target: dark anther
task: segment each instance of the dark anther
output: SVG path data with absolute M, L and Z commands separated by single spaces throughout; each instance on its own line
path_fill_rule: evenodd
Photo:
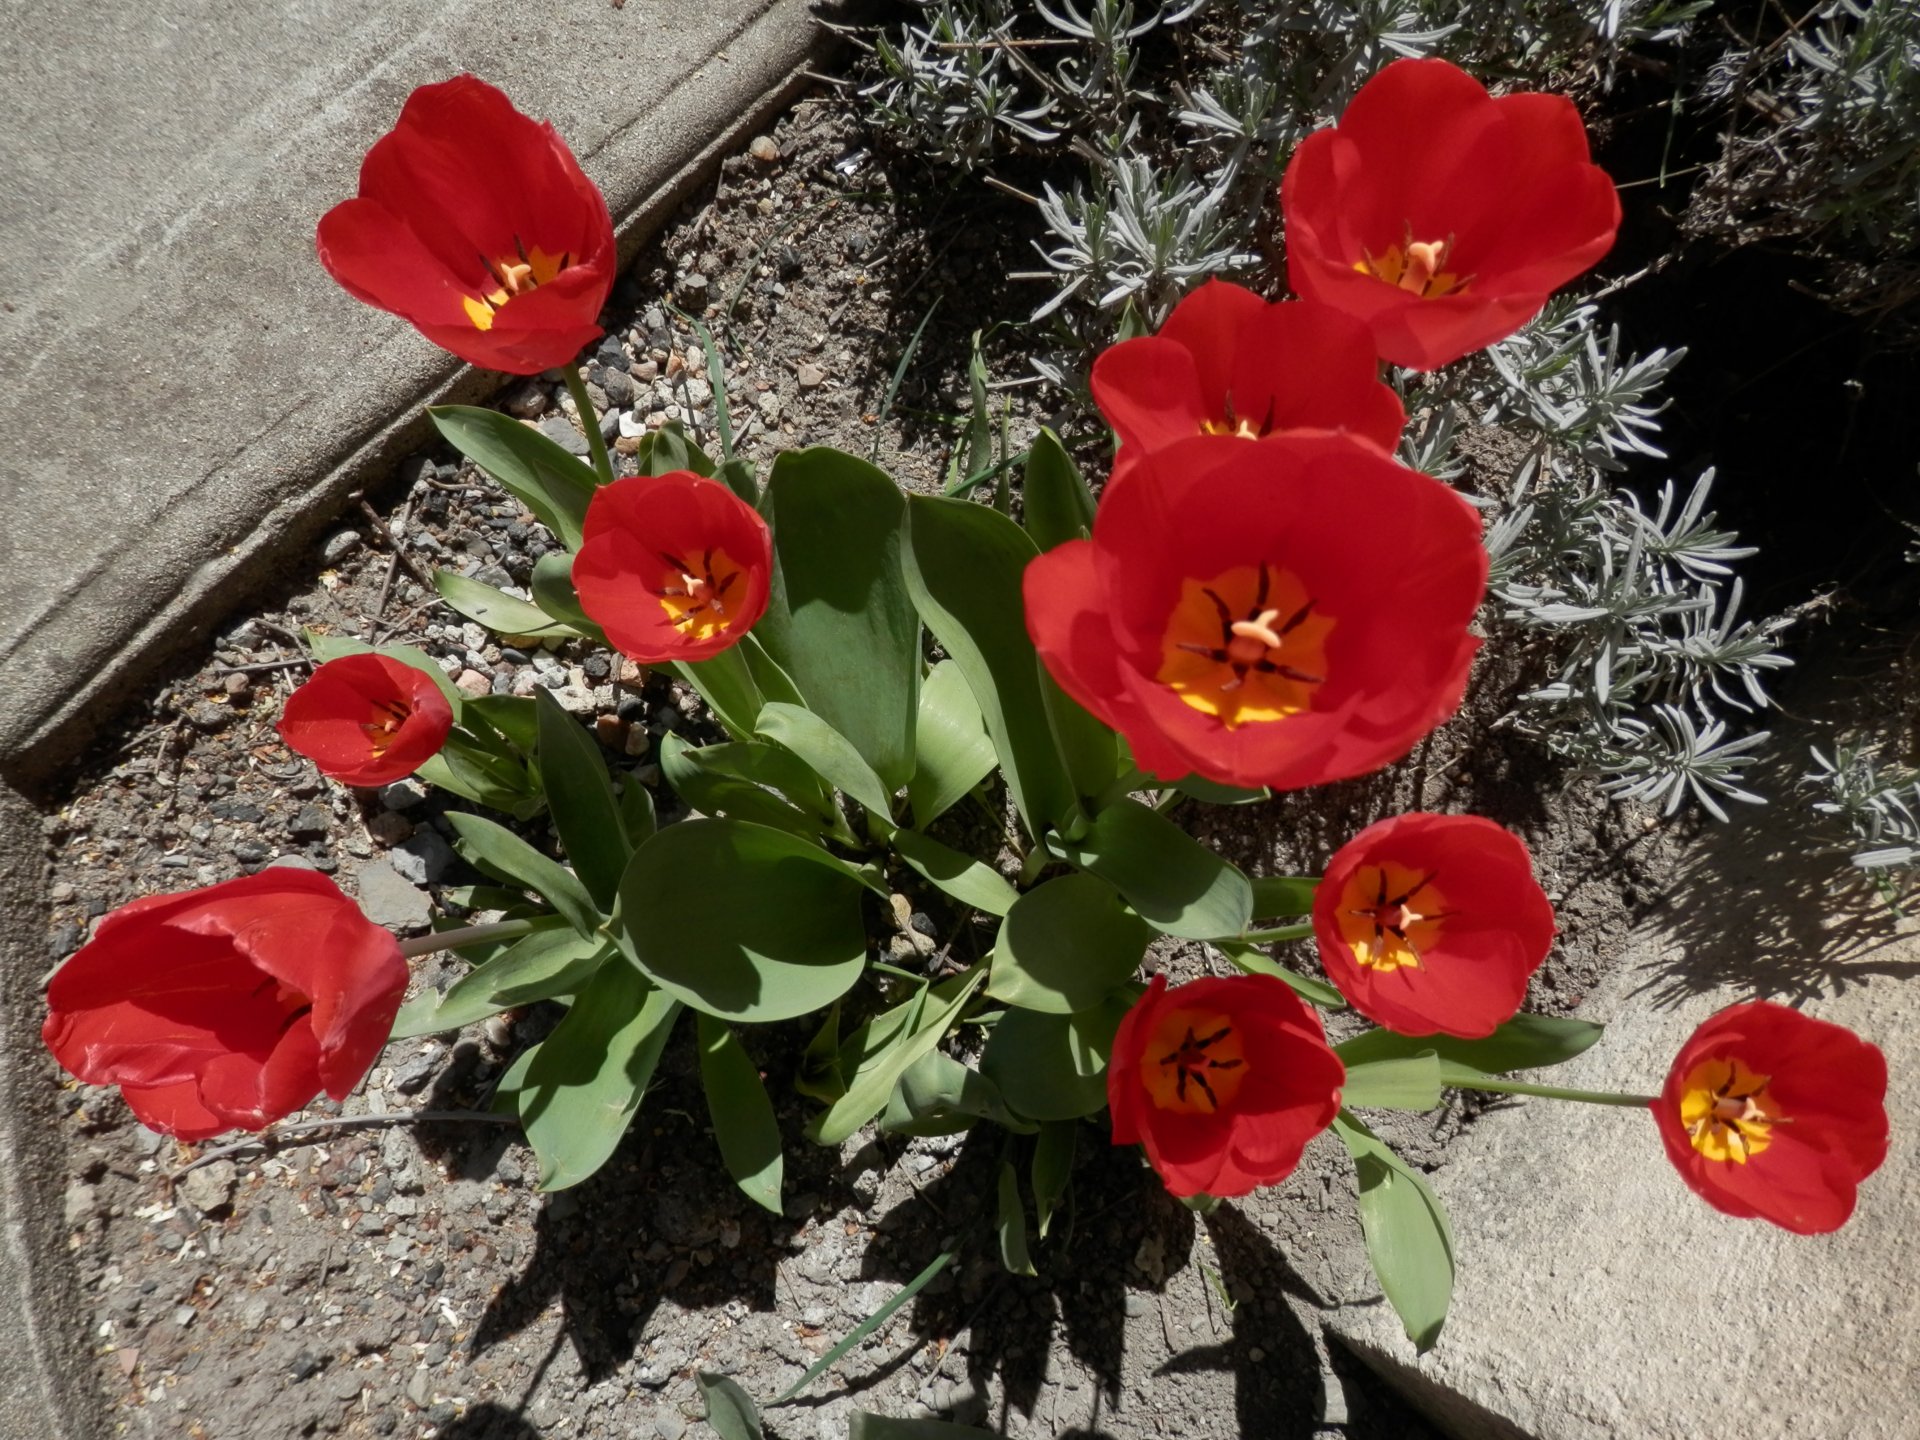
M 1218 1109 L 1218 1101 L 1204 1073 L 1198 1070 L 1188 1070 L 1184 1069 L 1180 1072 L 1183 1078 L 1190 1074 L 1192 1078 L 1200 1087 L 1205 1094 L 1211 1108 Z
M 1436 878 L 1438 874 L 1437 870 L 1428 873 L 1417 883 L 1401 895 L 1389 903 L 1395 906 L 1403 906 Z
M 1310 599 L 1282 624 L 1277 633 L 1284 636 L 1301 624 L 1313 609 L 1316 603 L 1315 599 Z
M 1274 397 L 1270 397 L 1266 412 L 1258 432 L 1259 436 L 1263 438 L 1271 432 L 1274 423 L 1276 402 Z
M 1211 588 L 1203 586 L 1203 592 L 1214 604 L 1222 626 L 1223 640 L 1231 642 L 1234 618 L 1231 610 L 1220 596 Z
M 685 561 L 668 552 L 657 552 L 660 558 L 677 572 L 683 574 L 687 573 L 690 568 Z
M 1248 618 L 1257 619 L 1260 612 L 1264 609 L 1270 588 L 1270 570 L 1266 563 L 1262 562 L 1259 567 L 1259 577 L 1256 595 Z

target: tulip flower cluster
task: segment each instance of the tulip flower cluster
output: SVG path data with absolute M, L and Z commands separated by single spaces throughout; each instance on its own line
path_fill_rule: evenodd
M 565 1002 L 567 1017 L 501 1082 L 551 1189 L 581 1180 L 612 1154 L 676 1025 L 691 1010 L 720 1158 L 756 1203 L 782 1209 L 775 1113 L 734 1026 L 824 1015 L 797 1086 L 822 1102 L 809 1133 L 836 1145 L 867 1124 L 931 1134 L 989 1118 L 1034 1139 L 1032 1188 L 1042 1235 L 1061 1188 L 1043 1166 L 1102 1107 L 1177 1196 L 1237 1196 L 1284 1179 L 1323 1130 L 1425 1198 L 1425 1232 L 1405 1206 L 1361 1214 L 1382 1276 L 1450 1252 L 1438 1201 L 1348 1108 L 1431 1108 L 1446 1084 L 1646 1106 L 1683 1180 L 1717 1209 L 1810 1233 L 1837 1227 L 1887 1148 L 1884 1059 L 1848 1031 L 1760 1002 L 1716 1015 L 1683 1048 L 1660 1096 L 1596 1096 L 1508 1078 L 1579 1053 L 1600 1027 L 1518 1014 L 1557 929 L 1524 842 L 1485 817 L 1416 813 L 1380 819 L 1338 849 L 1319 878 L 1249 878 L 1135 795 L 1304 789 L 1393 764 L 1461 706 L 1489 569 L 1477 511 L 1448 486 L 1394 458 L 1406 415 L 1381 365 L 1439 366 L 1511 332 L 1609 247 L 1620 209 L 1569 102 L 1547 95 L 1492 96 L 1449 64 L 1396 61 L 1293 157 L 1281 189 L 1294 299 L 1275 302 L 1219 281 L 1195 289 L 1156 335 L 1124 341 L 1098 358 L 1091 387 L 1118 447 L 1100 502 L 1050 431 L 1033 442 L 1019 523 L 1006 506 L 903 493 L 870 464 L 825 448 L 785 452 L 763 482 L 728 446 L 718 463 L 674 427 L 649 435 L 621 478 L 601 446 L 589 465 L 495 411 L 436 408 L 440 432 L 535 513 L 559 541 L 522 596 L 442 573 L 441 597 L 475 621 L 611 646 L 697 690 L 726 739 L 706 746 L 663 736 L 658 768 L 693 817 L 657 825 L 652 797 L 548 697 L 461 696 L 419 652 L 313 637 L 318 664 L 278 721 L 282 740 L 341 784 L 372 787 L 409 775 L 521 820 L 546 811 L 566 863 L 495 821 L 450 813 L 462 856 L 519 893 L 500 922 L 399 944 L 321 876 L 278 870 L 123 907 L 51 979 L 45 1043 L 81 1081 L 117 1086 L 144 1123 L 187 1140 L 263 1125 L 360 1082 L 387 1036 L 450 1029 L 535 999 Z M 556 135 L 477 79 L 420 89 L 364 164 L 359 193 L 319 222 L 320 259 L 352 295 L 398 314 L 458 357 L 517 373 L 566 372 L 592 450 L 600 434 L 573 360 L 598 331 L 615 255 L 607 207 Z M 922 978 L 872 962 L 869 895 L 897 885 L 999 927 L 985 954 Z M 1018 884 L 929 830 L 998 770 L 1023 845 Z M 1243 973 L 1142 986 L 1135 978 L 1155 934 L 1209 944 Z M 404 956 L 451 947 L 475 965 L 451 991 L 407 1000 Z M 1329 984 L 1279 967 L 1258 946 L 1312 937 Z M 1309 1002 L 1350 1007 L 1380 1027 L 1334 1048 Z M 976 1069 L 939 1048 L 968 1016 L 989 1030 Z M 1000 1188 L 1002 1235 L 1026 1233 L 1011 1166 Z M 1440 1314 L 1402 1316 L 1419 1344 L 1438 1334 Z

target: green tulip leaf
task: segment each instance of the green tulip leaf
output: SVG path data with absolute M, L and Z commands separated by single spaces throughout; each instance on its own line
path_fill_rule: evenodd
M 1091 874 L 1078 873 L 1059 876 L 1021 895 L 1005 915 L 992 954 L 988 993 L 1012 1005 L 1047 1013 L 1068 1014 L 1093 1007 L 1133 976 L 1155 932 L 1127 908 L 1111 886 Z
M 593 935 L 599 930 L 603 918 L 590 893 L 574 874 L 502 826 L 478 816 L 460 812 L 449 812 L 447 818 L 457 834 L 456 849 L 475 867 L 497 879 L 523 886 L 541 895 L 580 935 Z
M 596 971 L 612 949 L 603 936 L 581 936 L 555 916 L 530 934 L 488 948 L 491 953 L 443 993 L 428 989 L 404 1003 L 395 1019 L 390 1038 L 399 1039 L 457 1029 L 518 1005 L 574 993 Z
M 733 819 L 699 819 L 666 826 L 638 849 L 622 880 L 613 931 L 624 953 L 663 989 L 696 1010 L 732 1021 L 763 1022 L 791 1019 L 826 1006 L 857 982 L 866 962 L 867 942 L 861 907 L 862 879 L 852 867 L 785 831 Z
M 1043 1239 L 1047 1237 L 1053 1217 L 1058 1211 L 1069 1189 L 1077 1135 L 1077 1121 L 1050 1121 L 1039 1128 L 1032 1157 L 1030 1178 L 1035 1200 L 1038 1235 Z
M 528 587 L 535 605 L 540 612 L 563 627 L 565 632 L 584 635 L 603 645 L 609 644 L 603 630 L 581 607 L 571 576 L 573 557 L 570 553 L 555 551 L 542 556 L 534 563 Z
M 1593 1045 L 1605 1031 L 1602 1025 L 1576 1019 L 1520 1014 L 1507 1021 L 1485 1038 L 1468 1040 L 1446 1035 L 1410 1036 L 1379 1028 L 1367 1031 L 1335 1047 L 1349 1068 L 1371 1062 L 1429 1052 L 1437 1054 L 1442 1084 L 1472 1088 L 1473 1079 L 1524 1069 L 1545 1068 L 1570 1060 Z
M 1369 1257 L 1386 1297 L 1400 1319 L 1410 1341 L 1423 1354 L 1437 1343 L 1449 1307 L 1455 1272 L 1452 1236 L 1445 1212 L 1423 1176 L 1399 1158 L 1363 1124 L 1344 1111 L 1334 1120 L 1334 1129 L 1354 1159 L 1358 1184 L 1358 1208 Z
M 1011 1161 L 1003 1160 L 1000 1165 L 997 1187 L 997 1229 L 1003 1266 L 1009 1273 L 1030 1276 L 1037 1273 L 1032 1264 L 1027 1243 L 1025 1210 L 1019 1191 L 1018 1174 Z
M 571 638 L 580 633 L 572 626 L 556 619 L 537 606 L 509 595 L 494 587 L 443 569 L 435 571 L 433 577 L 436 590 L 454 610 L 499 635 L 537 639 Z
M 879 1127 L 887 1132 L 919 1136 L 955 1134 L 970 1129 L 978 1119 L 990 1120 L 1008 1130 L 1024 1133 L 1036 1127 L 1012 1114 L 991 1082 L 974 1070 L 935 1049 L 921 1056 L 901 1074 L 881 1119 Z
M 752 736 L 764 698 L 739 644 L 699 661 L 675 660 L 667 667 L 693 687 L 731 736 L 742 739 Z
M 721 1440 L 765 1440 L 757 1405 L 738 1383 L 722 1375 L 702 1371 L 697 1374 L 696 1383 L 706 1407 L 705 1422 Z
M 1442 1075 L 1440 1062 L 1432 1049 L 1428 1048 L 1414 1054 L 1347 1063 L 1342 1093 L 1342 1104 L 1358 1108 L 1387 1108 L 1419 1112 L 1431 1111 L 1440 1104 L 1442 1096 Z
M 1042 552 L 1071 540 L 1086 538 L 1091 532 L 1096 504 L 1088 487 L 1055 433 L 1043 427 L 1029 447 L 1022 492 L 1024 526 Z
M 906 864 L 949 896 L 973 908 L 1004 917 L 1019 898 L 1019 892 L 994 869 L 980 861 L 913 830 L 901 829 L 892 832 L 887 841 Z
M 908 782 L 915 769 L 915 723 L 921 672 L 920 622 L 901 574 L 903 496 L 893 480 L 865 461 L 826 447 L 784 451 L 774 462 L 760 507 L 772 531 L 776 563 L 768 608 L 753 632 L 797 688 L 808 709 L 846 741 L 879 779 L 887 795 Z
M 834 788 L 858 801 L 869 813 L 884 821 L 891 816 L 891 797 L 887 787 L 851 743 L 822 718 L 806 708 L 771 701 L 762 707 L 756 727 L 756 735 L 771 741 L 794 754 Z
M 981 1071 L 998 1089 L 1015 1112 L 1040 1122 L 1074 1120 L 1098 1112 L 1106 1103 L 1106 1065 L 1115 1031 L 1132 1002 L 1132 993 L 1118 992 L 1091 1009 L 1070 1016 L 1011 1008 L 995 1023 L 980 1062 Z
M 428 416 L 445 439 L 526 506 L 571 552 L 580 548 L 585 511 L 598 483 L 592 468 L 540 432 L 494 410 L 463 406 L 428 407 Z
M 1325 981 L 1299 974 L 1271 959 L 1249 943 L 1237 941 L 1213 941 L 1213 947 L 1245 973 L 1271 976 L 1283 981 L 1303 999 L 1320 1008 L 1338 1010 L 1347 1008 L 1347 1002 L 1337 989 Z
M 752 742 L 732 742 L 695 748 L 672 733 L 662 736 L 658 759 L 667 783 L 689 806 L 703 813 L 768 825 L 804 837 L 818 836 L 832 824 L 821 812 L 828 803 L 811 771 L 797 758 L 776 746 Z
M 840 1069 L 846 1084 L 846 1092 L 808 1125 L 808 1133 L 818 1144 L 837 1145 L 885 1110 L 901 1077 L 949 1031 L 985 975 L 984 965 L 977 964 L 964 973 L 917 993 L 913 999 L 856 1028 L 841 1047 Z
M 599 744 L 543 687 L 536 692 L 539 761 L 550 813 L 571 864 L 600 911 L 610 910 L 634 846 L 629 843 Z
M 772 1105 L 758 1071 L 730 1027 L 709 1015 L 697 1015 L 702 1080 L 715 1135 L 729 1173 L 748 1198 L 776 1215 L 782 1213 L 781 1189 L 783 1168 L 780 1134 Z
M 1050 836 L 1050 851 L 1108 882 L 1154 929 L 1180 938 L 1203 939 L 1238 936 L 1251 925 L 1254 892 L 1247 876 L 1163 816 L 1136 802 L 1126 799 L 1099 812 L 1086 836 L 1076 843 Z
M 996 752 L 966 678 L 955 661 L 947 659 L 933 666 L 922 686 L 918 710 L 916 769 L 907 789 L 915 823 L 923 830 L 991 773 L 997 763 Z

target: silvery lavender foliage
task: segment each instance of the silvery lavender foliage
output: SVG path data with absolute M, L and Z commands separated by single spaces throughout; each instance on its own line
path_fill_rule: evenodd
M 1834 748 L 1832 759 L 1816 747 L 1810 750 L 1815 768 L 1802 776 L 1802 784 L 1824 797 L 1813 801 L 1812 809 L 1845 825 L 1852 864 L 1867 875 L 1890 904 L 1909 888 L 1920 866 L 1920 773 L 1896 763 L 1884 763 L 1868 748 L 1842 743 Z
M 1603 790 L 1674 810 L 1690 800 L 1724 819 L 1723 800 L 1757 801 L 1742 780 L 1767 732 L 1734 735 L 1729 715 L 1768 707 L 1764 676 L 1791 663 L 1777 650 L 1785 619 L 1742 619 L 1742 586 L 1732 566 L 1755 552 L 1718 524 L 1710 509 L 1711 469 L 1684 489 L 1668 480 L 1651 507 L 1610 478 L 1629 456 L 1659 457 L 1656 388 L 1685 352 L 1622 357 L 1616 329 L 1601 334 L 1594 305 L 1561 299 L 1520 332 L 1409 401 L 1428 411 L 1403 442 L 1402 459 L 1428 468 L 1445 465 L 1463 416 L 1480 424 L 1499 424 L 1528 443 L 1505 495 L 1492 502 L 1487 541 L 1493 560 L 1491 590 L 1515 630 L 1550 637 L 1552 679 L 1526 695 L 1510 721 L 1583 769 L 1604 776 Z

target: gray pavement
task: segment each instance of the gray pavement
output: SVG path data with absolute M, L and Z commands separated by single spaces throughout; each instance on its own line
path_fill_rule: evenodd
M 1920 1363 L 1920 1153 L 1911 1124 L 1920 1101 L 1920 933 L 1870 899 L 1855 905 L 1837 895 L 1835 857 L 1818 855 L 1799 807 L 1785 800 L 1728 831 L 1709 832 L 1664 911 L 1640 929 L 1620 966 L 1581 1012 L 1611 1026 L 1594 1050 L 1535 1079 L 1580 1088 L 1657 1093 L 1674 1055 L 1699 1022 L 1726 1005 L 1761 995 L 1854 1029 L 1883 1048 L 1889 1064 L 1892 1143 L 1886 1164 L 1861 1187 L 1855 1217 L 1835 1234 L 1808 1238 L 1713 1212 L 1679 1181 L 1645 1112 L 1524 1099 L 1482 1118 L 1450 1151 L 1433 1184 L 1452 1215 L 1458 1288 L 1439 1347 L 1418 1359 L 1383 1305 L 1353 1305 L 1336 1313 L 1334 1332 L 1455 1436 L 1468 1440 L 1912 1440 L 1920 1431 L 1913 1381 Z
M 462 0 L 149 1 L 135 6 L 10 5 L 0 46 L 0 352 L 8 355 L 0 470 L 0 962 L 0 1041 L 16 1059 L 0 1069 L 0 1313 L 21 1315 L 0 1351 L 0 1440 L 64 1440 L 101 1434 L 81 1309 L 66 1274 L 59 1163 L 51 1153 L 51 1072 L 38 1045 L 39 981 L 47 963 L 37 796 L 117 702 L 243 601 L 290 549 L 312 539 L 354 488 L 374 482 L 423 436 L 422 404 L 481 395 L 496 381 L 464 368 L 395 319 L 352 302 L 320 269 L 312 249 L 317 217 L 354 191 L 359 161 L 416 85 L 468 70 L 504 88 L 526 112 L 553 120 L 607 196 L 627 255 L 729 154 L 792 99 L 832 43 L 803 0 L 571 0 L 530 8 Z

